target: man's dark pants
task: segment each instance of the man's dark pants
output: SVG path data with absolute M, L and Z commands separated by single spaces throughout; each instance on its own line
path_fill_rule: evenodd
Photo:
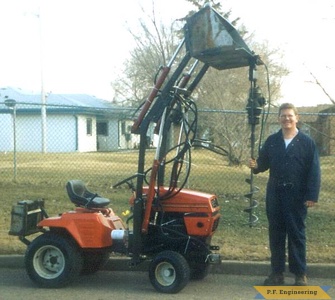
M 286 252 L 286 236 L 288 241 L 288 253 L 289 271 L 297 276 L 306 274 L 306 246 L 305 225 L 305 221 L 307 213 L 307 209 L 302 201 L 298 201 L 294 194 L 294 190 L 292 186 L 276 186 L 270 194 L 268 189 L 266 209 L 269 226 L 269 239 L 271 255 L 271 265 L 273 273 L 283 273 L 285 270 Z

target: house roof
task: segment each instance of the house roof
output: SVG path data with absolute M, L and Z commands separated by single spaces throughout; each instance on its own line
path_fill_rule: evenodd
M 335 113 L 335 105 L 329 105 L 326 107 L 327 106 L 323 107 L 324 108 L 320 111 L 323 113 L 333 113 L 331 114 Z
M 53 94 L 51 93 L 46 96 L 47 111 L 50 112 L 72 113 L 74 112 L 81 113 L 110 114 L 116 113 L 120 114 L 121 112 L 125 113 L 128 109 L 114 104 L 106 100 L 100 99 L 90 95 L 82 94 Z M 22 90 L 18 88 L 6 87 L 0 89 L 0 112 L 5 112 L 9 110 L 5 105 L 5 99 L 12 99 L 16 101 L 16 107 L 18 112 L 33 113 L 40 111 L 41 105 L 41 94 L 33 93 Z

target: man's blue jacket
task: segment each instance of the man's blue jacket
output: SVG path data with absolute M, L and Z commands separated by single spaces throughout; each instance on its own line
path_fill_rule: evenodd
M 320 187 L 321 177 L 320 167 L 318 151 L 314 141 L 308 136 L 300 131 L 296 135 L 286 149 L 284 138 L 281 129 L 278 132 L 269 136 L 260 151 L 257 161 L 257 168 L 253 171 L 255 174 L 269 170 L 269 179 L 267 189 L 268 194 L 276 191 L 276 189 L 283 187 L 289 187 L 297 202 L 318 201 Z

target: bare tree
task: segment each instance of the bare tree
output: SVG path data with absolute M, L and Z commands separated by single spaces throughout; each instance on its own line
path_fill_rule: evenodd
M 166 65 L 168 60 L 174 51 L 180 39 L 176 33 L 180 30 L 180 22 L 176 22 L 168 26 L 156 19 L 154 2 L 153 0 L 151 13 L 147 14 L 142 7 L 144 18 L 139 19 L 139 25 L 136 30 L 128 28 L 129 33 L 131 34 L 135 42 L 135 47 L 130 52 L 130 58 L 124 62 L 124 71 L 116 80 L 112 82 L 112 86 L 115 92 L 115 97 L 119 102 L 121 101 L 128 105 L 136 106 L 146 98 L 154 84 L 155 79 L 161 68 Z
M 324 93 L 329 99 L 332 103 L 333 104 L 335 104 L 335 101 L 323 86 L 322 84 L 312 72 L 310 72 L 310 74 L 314 79 L 315 82 L 314 83 L 318 85 L 322 90 Z
M 237 69 L 218 71 L 211 68 L 198 89 L 198 98 L 199 107 L 215 110 L 215 109 L 223 111 L 222 113 L 212 113 L 201 127 L 202 131 L 208 131 L 206 124 L 210 124 L 210 134 L 206 137 L 229 152 L 228 158 L 230 164 L 239 164 L 248 157 L 250 129 L 245 114 L 240 114 L 241 111 L 246 111 L 246 107 L 250 85 L 248 78 L 249 69 L 247 67 Z M 261 88 L 264 97 L 269 101 L 275 102 L 280 96 L 280 91 L 281 77 L 288 75 L 288 71 L 280 62 L 280 53 L 278 49 L 270 49 L 266 43 L 262 44 L 252 44 L 254 51 L 260 55 L 267 67 L 263 65 L 258 67 L 258 83 Z M 224 111 L 235 111 L 235 114 L 228 113 L 224 113 Z M 268 91 L 268 84 L 270 88 Z

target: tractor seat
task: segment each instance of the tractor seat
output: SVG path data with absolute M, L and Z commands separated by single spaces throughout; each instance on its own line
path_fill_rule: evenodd
M 87 190 L 86 186 L 83 181 L 79 180 L 71 180 L 67 182 L 66 187 L 67 192 L 69 197 L 72 202 L 73 203 L 77 206 L 88 208 L 102 208 L 107 206 L 110 202 L 110 200 L 106 198 L 101 197 L 97 194 L 95 194 Z

